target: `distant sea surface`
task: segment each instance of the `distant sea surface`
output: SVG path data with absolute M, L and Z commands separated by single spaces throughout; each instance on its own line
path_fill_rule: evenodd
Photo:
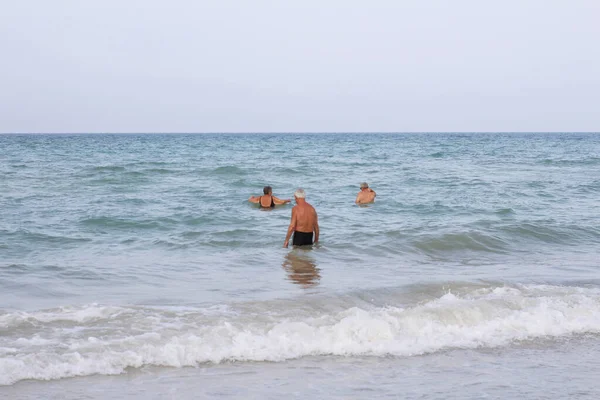
M 0 135 L 0 397 L 9 399 L 236 398 L 362 398 L 445 399 L 600 398 L 600 134 L 430 134 L 158 134 Z M 286 200 L 301 186 L 319 214 L 321 243 L 313 248 L 283 248 L 292 205 L 262 211 L 246 199 L 261 194 L 264 185 L 271 185 L 275 195 Z M 363 180 L 378 193 L 374 204 L 359 207 L 353 203 Z

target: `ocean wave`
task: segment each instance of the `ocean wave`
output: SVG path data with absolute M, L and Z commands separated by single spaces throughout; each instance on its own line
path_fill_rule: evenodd
M 186 215 L 181 217 L 182 223 L 189 226 L 205 226 L 220 220 L 211 215 L 205 214 L 207 215 L 201 215 L 197 216 L 193 215 Z
M 159 175 L 174 174 L 178 174 L 180 171 L 164 168 L 151 168 L 140 171 L 145 174 L 153 175 L 157 174 Z
M 98 227 L 120 229 L 138 229 L 142 230 L 153 229 L 158 229 L 165 228 L 165 225 L 170 225 L 176 223 L 176 221 L 170 218 L 160 218 L 152 220 L 138 220 L 110 217 L 96 217 L 94 218 L 87 218 L 80 221 L 83 225 L 91 227 Z
M 306 165 L 301 168 L 280 167 L 278 169 L 278 173 L 287 176 L 302 176 L 306 174 L 306 169 L 307 171 Z
M 502 253 L 508 250 L 509 243 L 496 236 L 487 235 L 480 232 L 473 231 L 462 233 L 449 233 L 437 236 L 424 236 L 416 239 L 410 244 L 419 251 L 426 253 L 435 253 L 451 251 L 461 251 L 465 250 Z
M 422 300 L 422 293 L 416 302 L 392 302 L 388 292 L 385 305 L 365 301 L 363 296 L 353 296 L 354 301 L 329 299 L 299 305 L 294 301 L 266 302 L 221 308 L 177 309 L 90 305 L 33 312 L 0 312 L 0 327 L 4 332 L 0 339 L 0 385 L 10 385 L 25 379 L 49 380 L 96 374 L 121 374 L 128 368 L 139 368 L 146 365 L 175 367 L 196 366 L 203 363 L 262 361 L 278 362 L 308 356 L 339 356 L 408 357 L 452 349 L 492 348 L 530 340 L 558 338 L 578 334 L 600 334 L 600 289 L 589 287 L 572 287 L 537 285 L 492 286 L 462 289 Z
M 213 174 L 222 175 L 232 175 L 236 176 L 245 174 L 244 170 L 238 167 L 234 166 L 223 166 L 213 169 L 212 172 Z
M 408 248 L 420 253 L 431 254 L 436 254 L 460 251 L 468 251 L 498 253 L 505 253 L 509 251 L 517 244 L 537 242 L 547 244 L 580 245 L 587 242 L 596 243 L 600 237 L 600 229 L 590 226 L 558 225 L 554 223 L 530 222 L 523 222 L 516 224 L 499 224 L 494 221 L 482 220 L 470 224 L 467 231 L 462 231 L 432 234 L 421 234 L 415 233 L 411 236 L 396 230 L 390 231 L 386 234 L 392 238 L 401 238 L 407 240 Z M 495 213 L 500 216 L 505 216 L 513 213 L 513 209 L 501 209 Z
M 538 161 L 539 164 L 546 165 L 569 166 L 589 166 L 600 165 L 600 157 L 587 157 L 589 158 L 575 159 L 552 159 L 548 158 Z
M 531 240 L 531 239 L 551 244 L 580 244 L 585 240 L 597 241 L 600 236 L 600 230 L 594 227 L 590 227 L 573 225 L 560 226 L 535 222 L 526 222 L 518 225 L 513 225 L 502 227 L 499 232 L 509 235 L 509 237 L 520 237 L 524 239 Z
M 13 231 L 8 231 L 0 232 L 1 235 L 8 239 L 17 239 L 21 242 L 60 244 L 66 245 L 71 244 L 76 244 L 89 242 L 93 239 L 81 237 L 74 237 L 63 235 L 35 232 L 25 229 L 20 229 Z
M 515 214 L 515 210 L 511 208 L 500 208 L 502 209 L 497 209 L 494 213 L 497 215 L 508 215 Z
M 236 188 L 257 187 L 244 179 L 238 179 L 236 180 L 231 182 L 230 184 L 232 187 Z
M 125 167 L 124 166 L 114 165 L 108 165 L 104 166 L 97 166 L 92 168 L 93 171 L 100 172 L 118 172 L 125 171 Z
M 595 193 L 600 192 L 600 180 L 596 180 L 589 184 L 585 184 L 581 185 L 578 186 L 577 189 L 579 193 Z

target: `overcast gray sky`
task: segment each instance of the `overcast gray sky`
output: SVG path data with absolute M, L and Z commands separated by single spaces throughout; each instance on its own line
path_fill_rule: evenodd
M 3 1 L 0 13 L 0 132 L 254 132 L 479 131 L 600 131 L 600 0 L 411 0 L 304 0 L 300 1 L 156 0 L 9 0 Z

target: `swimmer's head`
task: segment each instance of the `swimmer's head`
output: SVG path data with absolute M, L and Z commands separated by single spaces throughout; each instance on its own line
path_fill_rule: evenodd
M 364 189 L 369 188 L 369 187 L 368 183 L 364 182 L 360 183 L 360 189 Z
M 263 189 L 263 193 L 266 195 L 268 195 L 272 193 L 272 187 L 270 186 L 265 186 Z
M 294 197 L 304 199 L 306 196 L 306 194 L 304 190 L 305 189 L 299 188 L 294 192 Z

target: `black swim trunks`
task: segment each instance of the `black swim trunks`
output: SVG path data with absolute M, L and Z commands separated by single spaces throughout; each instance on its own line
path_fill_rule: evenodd
M 295 246 L 312 245 L 313 243 L 313 232 L 303 232 L 295 231 L 293 237 L 293 243 L 291 243 Z

